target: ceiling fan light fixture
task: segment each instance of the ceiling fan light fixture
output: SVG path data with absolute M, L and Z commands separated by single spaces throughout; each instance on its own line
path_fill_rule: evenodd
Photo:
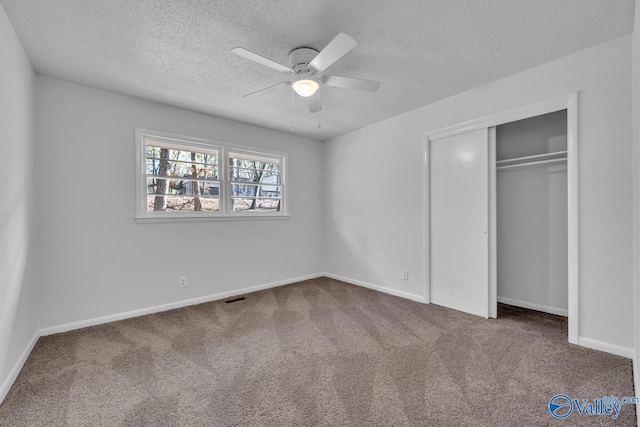
M 319 88 L 319 84 L 317 81 L 308 79 L 301 79 L 292 83 L 292 87 L 299 96 L 304 97 L 308 97 L 312 96 L 316 93 Z

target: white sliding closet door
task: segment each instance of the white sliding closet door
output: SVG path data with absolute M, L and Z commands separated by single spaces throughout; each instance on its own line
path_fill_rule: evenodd
M 480 130 L 436 140 L 429 143 L 430 221 L 430 268 L 431 302 L 442 306 L 489 318 L 489 129 Z

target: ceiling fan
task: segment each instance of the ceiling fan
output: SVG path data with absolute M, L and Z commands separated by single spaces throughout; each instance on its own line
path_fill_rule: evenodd
M 286 66 L 243 48 L 237 47 L 230 51 L 236 55 L 274 69 L 281 72 L 294 75 L 292 80 L 276 84 L 245 95 L 244 97 L 272 90 L 284 86 L 291 86 L 299 96 L 307 98 L 310 112 L 315 113 L 322 109 L 319 98 L 318 91 L 321 85 L 374 92 L 380 87 L 380 82 L 354 78 L 331 75 L 321 75 L 321 73 L 356 46 L 357 42 L 349 36 L 340 32 L 327 46 L 319 52 L 315 49 L 306 47 L 298 48 L 290 52 L 288 58 L 289 66 Z

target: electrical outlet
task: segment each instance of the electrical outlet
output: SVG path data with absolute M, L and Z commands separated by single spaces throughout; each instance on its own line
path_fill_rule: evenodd
M 182 276 L 180 277 L 179 278 L 179 287 L 182 288 L 187 287 L 187 278 L 186 276 Z
M 408 276 L 409 274 L 407 270 L 403 270 L 402 273 L 402 280 L 408 280 L 409 278 Z

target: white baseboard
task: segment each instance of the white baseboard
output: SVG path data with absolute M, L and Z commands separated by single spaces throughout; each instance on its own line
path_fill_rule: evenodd
M 192 299 L 175 302 L 101 317 L 44 328 L 37 331 L 32 338 L 7 378 L 0 387 L 0 404 L 2 403 L 35 345 L 39 337 L 125 319 L 222 299 L 234 296 L 317 278 L 325 276 L 337 280 L 419 302 L 425 303 L 427 299 L 423 296 L 409 293 L 329 273 L 319 273 L 315 274 L 288 279 Z M 634 382 L 636 395 L 640 394 L 640 382 L 638 361 L 634 349 L 619 346 L 587 338 L 580 337 L 578 341 L 579 345 L 633 359 Z M 499 302 L 512 305 L 523 306 L 517 301 L 506 299 L 498 298 Z M 536 307 L 523 307 L 543 311 Z
M 36 331 L 32 338 L 29 342 L 21 355 L 5 380 L 0 387 L 0 403 L 1 405 L 5 398 L 19 374 L 26 361 L 33 349 L 36 343 L 40 336 L 40 332 Z
M 97 325 L 160 312 L 213 301 L 223 299 L 234 296 L 285 285 L 307 280 L 323 277 L 325 273 L 318 273 L 310 275 L 302 276 L 284 280 L 263 284 L 196 298 L 169 303 L 126 312 L 119 313 L 65 324 L 43 328 L 39 331 L 41 336 L 45 336 Z
M 628 358 L 633 359 L 635 352 L 633 348 L 629 348 L 616 345 L 592 339 L 583 337 L 579 337 L 578 341 L 578 345 L 601 351 L 617 355 Z
M 237 295 L 245 294 L 253 292 L 308 280 L 323 277 L 325 273 L 314 274 L 273 282 L 196 298 L 121 313 L 64 324 L 40 329 L 36 332 L 11 371 L 9 375 L 5 380 L 0 387 L 0 404 L 2 403 L 17 377 L 34 347 L 39 337 L 73 330 L 140 316 L 198 304 L 223 299 Z
M 568 317 L 568 309 L 565 309 L 556 307 L 546 306 L 529 302 L 512 299 L 498 296 L 496 302 L 505 304 L 543 312 L 561 316 Z
M 351 284 L 371 289 L 396 296 L 415 301 L 419 302 L 426 303 L 426 298 L 423 296 L 409 293 L 377 285 L 372 284 L 358 280 L 345 277 L 330 273 L 326 273 L 322 274 L 327 277 L 345 282 Z

